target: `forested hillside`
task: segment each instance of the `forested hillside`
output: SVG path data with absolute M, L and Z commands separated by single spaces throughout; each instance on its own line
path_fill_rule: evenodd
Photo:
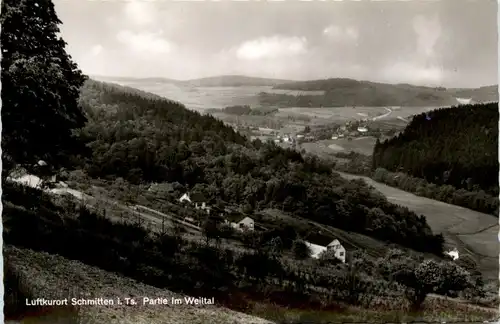
M 330 166 L 321 164 L 316 158 L 303 157 L 297 152 L 258 142 L 251 143 L 215 118 L 187 110 L 180 104 L 136 90 L 92 81 L 88 81 L 82 89 L 80 103 L 89 114 L 89 122 L 81 131 L 79 135 L 92 151 L 82 166 L 90 176 L 111 179 L 121 177 L 133 183 L 148 182 L 177 182 L 203 194 L 213 202 L 239 204 L 250 210 L 272 207 L 329 225 L 370 235 L 388 241 L 402 244 L 423 251 L 441 252 L 442 237 L 433 235 L 424 218 L 388 202 L 382 195 L 374 193 L 363 183 L 346 181 L 331 171 Z
M 329 79 L 305 81 L 286 83 L 275 86 L 274 88 L 284 90 L 319 91 L 324 91 L 324 95 L 307 95 L 295 96 L 287 94 L 260 93 L 259 98 L 262 105 L 281 106 L 317 107 L 322 106 L 373 106 L 447 106 L 457 104 L 456 97 L 471 98 L 475 101 L 481 102 L 494 100 L 498 100 L 498 93 L 495 86 L 485 87 L 477 89 L 452 89 L 417 86 L 406 84 L 388 84 L 342 78 L 333 78 Z
M 375 145 L 373 157 L 373 168 L 384 168 L 391 171 L 401 171 L 439 185 L 447 184 L 468 190 L 481 190 L 498 196 L 498 103 L 489 103 L 439 109 L 428 113 L 417 115 L 401 134 L 394 138 Z

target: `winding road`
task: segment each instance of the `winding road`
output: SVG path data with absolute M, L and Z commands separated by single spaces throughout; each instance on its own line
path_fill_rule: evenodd
M 377 116 L 373 118 L 372 117 L 372 121 L 377 121 L 375 120 L 381 119 L 387 117 L 392 113 L 392 109 L 385 107 L 383 108 L 388 112 L 382 115 Z

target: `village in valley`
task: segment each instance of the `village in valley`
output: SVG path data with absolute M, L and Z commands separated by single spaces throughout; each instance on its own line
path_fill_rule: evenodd
M 5 323 L 213 324 L 406 323 L 490 322 L 498 319 L 499 263 L 498 227 L 499 202 L 498 167 L 498 89 L 496 31 L 496 4 L 490 1 L 421 6 L 417 0 L 397 7 L 388 2 L 292 2 L 278 8 L 269 3 L 224 1 L 207 6 L 190 1 L 137 1 L 117 2 L 46 0 L 2 0 L 2 197 L 4 312 Z M 55 300 L 82 300 L 90 303 L 64 304 Z

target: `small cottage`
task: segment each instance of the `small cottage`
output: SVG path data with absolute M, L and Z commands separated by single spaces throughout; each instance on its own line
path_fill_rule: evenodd
M 332 251 L 335 257 L 344 263 L 346 262 L 346 249 L 342 245 L 339 240 L 327 235 L 324 235 L 320 233 L 315 233 L 307 236 L 305 240 L 306 245 L 311 249 L 311 257 L 318 259 L 322 253 L 328 251 Z
M 457 249 L 455 247 L 454 249 L 446 252 L 445 253 L 455 260 L 459 259 L 459 253 Z
M 179 202 L 182 202 L 180 203 L 185 202 L 192 203 L 191 199 L 188 193 L 185 193 L 180 197 Z
M 254 220 L 250 217 L 240 214 L 236 213 L 233 213 L 226 215 L 226 219 L 225 223 L 228 224 L 235 229 L 241 231 L 254 231 L 255 227 L 255 223 Z

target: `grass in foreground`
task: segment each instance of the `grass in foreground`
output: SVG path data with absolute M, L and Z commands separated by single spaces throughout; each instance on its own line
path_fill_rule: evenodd
M 353 307 L 347 307 L 342 310 L 332 311 L 292 309 L 269 304 L 259 303 L 254 304 L 251 311 L 252 315 L 258 316 L 280 324 L 310 324 L 343 323 L 349 322 L 356 323 L 364 322 L 371 323 L 392 323 L 417 321 L 430 322 L 473 322 L 494 321 L 498 319 L 498 312 L 493 309 L 489 310 L 483 308 L 466 305 L 458 305 L 450 301 L 434 299 L 428 299 L 424 305 L 424 310 L 418 313 L 410 313 L 402 307 L 401 309 L 383 310 L 369 310 Z

